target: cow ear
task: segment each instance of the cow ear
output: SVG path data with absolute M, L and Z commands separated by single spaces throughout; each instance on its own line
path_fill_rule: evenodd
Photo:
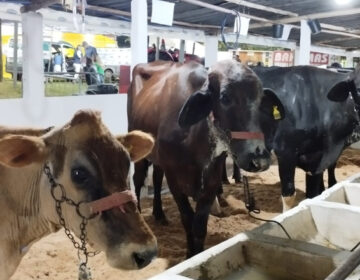
M 350 83 L 347 81 L 343 81 L 338 83 L 330 89 L 327 96 L 329 100 L 336 102 L 342 102 L 346 100 L 348 98 L 349 94 L 352 90 L 351 85 L 351 81 Z
M 32 136 L 16 135 L 8 135 L 0 140 L 0 163 L 12 167 L 21 167 L 26 166 L 32 163 L 39 162 L 43 161 L 48 155 L 48 150 L 44 142 L 41 138 Z
M 135 162 L 136 162 L 142 159 L 151 153 L 152 149 L 154 145 L 154 138 L 149 134 L 141 131 L 135 130 L 134 130 L 125 135 L 118 136 L 116 137 L 128 151 L 130 155 L 131 160 Z
M 275 120 L 280 120 L 284 119 L 285 115 L 285 110 L 283 105 L 280 100 L 272 89 L 266 88 L 264 88 L 263 93 L 264 91 L 264 95 L 261 102 L 260 109 L 262 111 L 267 115 L 272 117 Z
M 181 128 L 188 127 L 196 123 L 205 118 L 210 114 L 212 106 L 211 97 L 209 93 L 206 93 L 199 91 L 190 96 L 183 105 L 179 114 L 178 121 Z

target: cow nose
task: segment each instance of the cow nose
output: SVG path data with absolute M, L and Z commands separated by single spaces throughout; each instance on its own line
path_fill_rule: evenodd
M 269 168 L 270 164 L 270 154 L 266 149 L 262 149 L 259 147 L 257 147 L 255 151 L 255 155 L 252 161 L 252 164 L 254 168 L 254 170 L 259 171 L 263 171 Z
M 148 265 L 157 255 L 157 250 L 155 249 L 151 249 L 153 250 L 149 250 L 142 252 L 135 252 L 133 253 L 133 257 L 139 269 L 140 269 Z

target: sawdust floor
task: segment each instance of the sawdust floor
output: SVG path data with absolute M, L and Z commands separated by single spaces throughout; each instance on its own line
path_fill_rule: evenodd
M 155 224 L 151 214 L 152 200 L 147 198 L 142 200 L 143 214 L 158 239 L 159 249 L 159 257 L 147 267 L 139 271 L 123 271 L 114 269 L 108 266 L 102 253 L 90 259 L 89 263 L 92 270 L 93 279 L 121 280 L 135 280 L 146 279 L 184 260 L 186 252 L 186 242 L 184 233 L 176 206 L 170 194 L 163 195 L 163 203 L 166 215 L 171 224 L 167 226 Z M 77 279 L 77 254 L 72 244 L 62 231 L 46 237 L 35 244 L 24 258 L 11 280 L 45 279 L 58 280 Z M 208 233 L 205 246 L 207 248 L 217 244 L 241 232 L 257 227 L 261 222 L 253 219 L 247 215 L 245 210 L 243 188 L 241 184 L 224 185 L 224 195 L 230 206 L 223 209 L 225 216 L 221 218 L 210 216 L 208 227 Z M 278 176 L 277 165 L 272 165 L 269 170 L 258 174 L 252 174 L 248 173 L 250 186 L 255 198 L 257 207 L 261 209 L 261 217 L 268 218 L 278 215 L 282 210 L 279 180 Z M 335 170 L 338 181 L 360 172 L 360 150 L 353 150 L 349 149 L 342 155 L 340 167 Z M 296 170 L 296 183 L 298 200 L 304 199 L 305 174 L 302 170 Z

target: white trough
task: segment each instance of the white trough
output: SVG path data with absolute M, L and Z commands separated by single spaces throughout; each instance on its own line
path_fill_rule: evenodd
M 149 279 L 152 280 L 179 280 L 183 279 L 212 280 L 323 280 L 352 254 L 351 250 L 360 242 L 360 173 L 338 184 L 327 190 L 321 195 L 313 199 L 307 199 L 291 210 L 273 219 L 282 224 L 292 239 L 290 240 L 278 224 L 272 223 L 266 223 L 249 232 L 239 234 L 234 237 L 211 248 L 169 269 L 163 273 Z M 346 279 L 353 280 L 360 278 L 360 268 L 352 272 Z

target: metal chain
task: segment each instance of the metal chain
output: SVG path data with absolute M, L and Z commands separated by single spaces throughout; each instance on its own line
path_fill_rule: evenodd
M 48 165 L 46 163 L 44 166 L 44 172 L 48 179 L 51 186 L 51 194 L 55 202 L 55 208 L 57 213 L 59 217 L 59 223 L 64 229 L 67 236 L 73 244 L 73 245 L 78 251 L 78 257 L 80 261 L 79 271 L 79 275 L 81 275 L 82 279 L 91 279 L 91 275 L 88 268 L 87 269 L 88 258 L 96 255 L 101 252 L 88 252 L 86 245 L 86 227 L 88 223 L 88 220 L 95 218 L 96 214 L 86 217 L 80 213 L 80 206 L 82 202 L 76 203 L 71 199 L 66 196 L 65 190 L 62 184 L 56 182 L 54 178 Z M 62 203 L 65 203 L 76 208 L 76 213 L 80 216 L 82 220 L 80 224 L 80 243 L 76 241 L 74 236 L 66 225 L 64 217 L 62 211 Z M 60 190 L 60 196 L 56 194 L 55 190 Z M 82 254 L 84 259 L 82 261 L 81 254 Z
M 254 196 L 251 194 L 250 190 L 247 176 L 243 175 L 244 192 L 245 202 L 245 207 L 247 208 L 249 216 L 255 219 L 266 222 L 271 222 L 276 224 L 280 226 L 280 227 L 284 232 L 288 238 L 288 239 L 292 239 L 289 234 L 281 223 L 277 221 L 269 219 L 265 219 L 252 215 L 252 213 L 259 214 L 260 214 L 261 210 L 257 208 L 256 209 Z

